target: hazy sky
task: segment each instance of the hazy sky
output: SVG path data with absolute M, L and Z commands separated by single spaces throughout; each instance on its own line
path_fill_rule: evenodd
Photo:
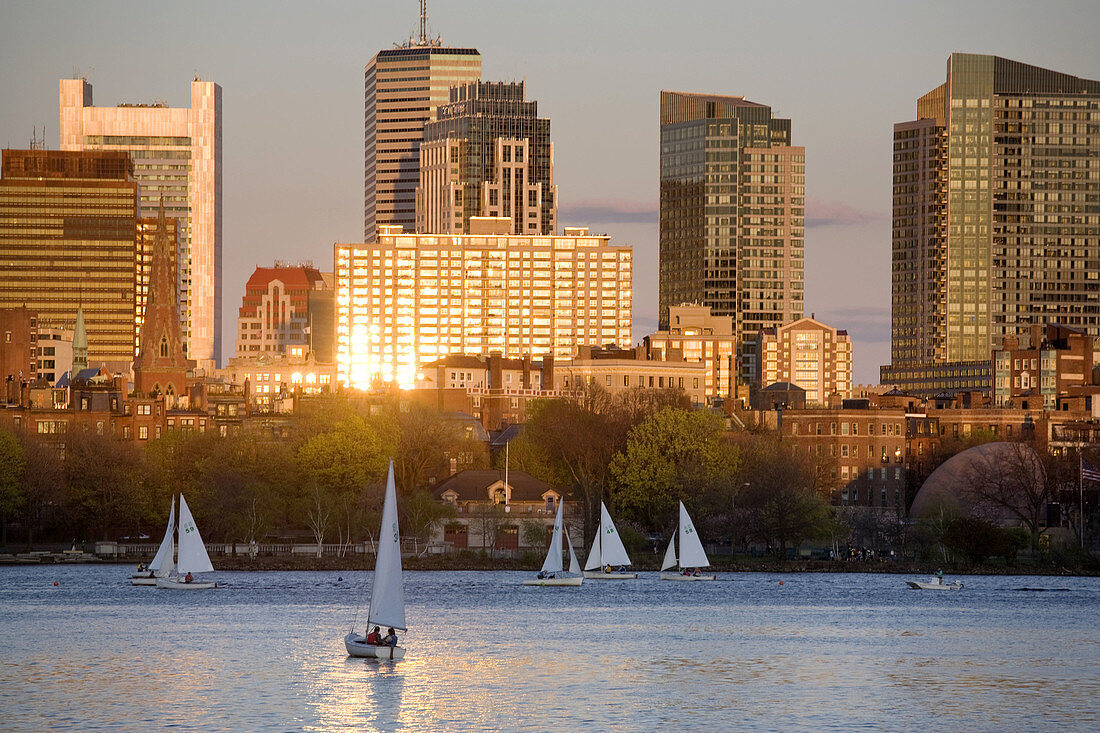
M 915 118 L 915 98 L 944 81 L 947 56 L 953 51 L 994 54 L 1080 76 L 1100 80 L 1100 1 L 894 2 L 887 1 L 775 2 L 429 0 L 430 30 L 448 45 L 478 48 L 487 80 L 524 79 L 541 115 L 550 117 L 560 201 L 559 225 L 587 225 L 635 248 L 634 339 L 639 340 L 656 325 L 659 90 L 664 89 L 742 95 L 792 119 L 793 142 L 807 153 L 806 312 L 831 325 L 849 330 L 855 343 L 855 377 L 859 383 L 878 383 L 878 365 L 889 362 L 891 124 Z M 92 82 L 96 106 L 163 100 L 179 108 L 189 104 L 189 80 L 196 74 L 223 87 L 223 356 L 234 352 L 236 312 L 252 269 L 275 260 L 311 260 L 322 270 L 332 270 L 332 243 L 362 240 L 363 211 L 363 68 L 375 53 L 417 32 L 419 11 L 416 0 L 360 0 L 356 2 L 65 2 L 0 0 L 0 146 L 26 148 L 34 127 L 45 127 L 47 147 L 58 148 L 58 80 L 78 73 Z

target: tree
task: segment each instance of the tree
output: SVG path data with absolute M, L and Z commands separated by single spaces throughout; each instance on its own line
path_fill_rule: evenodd
M 133 523 L 133 518 L 146 515 L 151 509 L 145 476 L 145 468 L 139 451 L 131 444 L 112 437 L 85 431 L 75 431 L 68 434 L 66 442 L 65 468 L 70 514 L 75 530 L 107 538 L 126 523 Z
M 398 427 L 398 437 L 394 462 L 396 485 L 410 494 L 426 486 L 430 477 L 438 474 L 447 466 L 449 457 L 461 451 L 466 442 L 462 433 L 455 423 L 447 420 L 441 412 L 414 403 L 394 416 Z
M 966 473 L 966 497 L 973 506 L 973 511 L 977 516 L 989 519 L 1000 519 L 1007 515 L 1026 526 L 1032 537 L 1031 546 L 1033 550 L 1038 548 L 1038 539 L 1044 530 L 1041 525 L 1048 502 L 1054 497 L 1056 484 L 1052 483 L 1043 459 L 1027 443 L 999 443 L 1000 449 L 977 454 Z
M 730 480 L 738 471 L 738 452 L 735 446 L 723 440 L 724 420 L 718 415 L 710 411 L 664 408 L 631 429 L 624 450 L 613 458 L 610 469 L 614 482 L 613 499 L 625 515 L 653 528 L 662 528 L 676 522 L 679 500 L 699 515 L 704 510 L 729 507 L 732 487 Z
M 495 559 L 495 552 L 501 529 L 505 524 L 506 516 L 502 505 L 482 503 L 478 502 L 472 506 L 470 525 L 476 528 L 481 537 L 483 548 L 487 547 L 490 559 Z
M 419 489 L 411 494 L 403 504 L 404 523 L 406 528 L 406 535 L 414 539 L 414 552 L 419 553 L 419 542 L 422 541 L 427 544 L 433 531 L 447 520 L 455 517 L 457 513 L 454 506 L 437 501 L 425 489 Z
M 815 488 L 814 482 L 817 472 L 810 458 L 794 446 L 769 435 L 754 436 L 743 450 L 742 488 L 737 499 L 740 512 L 749 532 L 759 541 L 778 547 L 781 560 L 785 560 L 787 546 L 796 546 L 805 540 L 822 535 L 828 530 L 832 514 L 828 503 L 822 492 Z
M 64 520 L 64 507 L 67 502 L 67 492 L 63 462 L 54 447 L 24 435 L 21 440 L 26 460 L 23 479 L 24 503 L 23 520 L 26 531 L 26 542 L 33 549 L 36 536 L 40 533 L 53 529 Z
M 26 502 L 26 496 L 24 486 L 24 473 L 27 461 L 25 451 L 13 434 L 0 430 L 0 545 L 7 545 L 7 526 L 10 519 L 20 514 Z

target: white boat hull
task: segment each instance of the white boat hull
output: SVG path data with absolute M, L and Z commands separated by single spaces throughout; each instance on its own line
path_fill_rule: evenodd
M 618 580 L 637 579 L 638 573 L 613 572 L 609 573 L 598 571 L 584 571 L 584 578 L 598 580 Z
M 405 654 L 405 648 L 398 646 L 382 646 L 367 644 L 363 636 L 352 632 L 345 636 L 345 646 L 349 656 L 365 658 L 390 659 L 402 659 Z
M 551 587 L 574 586 L 582 586 L 583 576 L 574 576 L 572 577 L 565 577 L 523 580 L 523 586 L 544 586 Z
M 686 575 L 676 572 L 660 572 L 660 580 L 677 581 L 715 581 L 717 576 L 713 574 Z
M 155 583 L 157 588 L 179 590 L 203 590 L 217 588 L 217 583 L 212 581 L 206 581 L 202 582 L 198 581 L 187 582 L 173 578 L 156 578 Z
M 131 584 L 135 586 L 156 586 L 156 577 L 147 577 L 131 576 Z
M 930 581 L 906 581 L 907 585 L 912 589 L 929 590 L 962 590 L 963 584 L 959 581 L 955 581 L 947 584 L 934 580 Z

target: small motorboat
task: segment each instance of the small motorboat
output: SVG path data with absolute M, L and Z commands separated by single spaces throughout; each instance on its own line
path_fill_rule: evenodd
M 942 577 L 938 577 L 925 581 L 906 581 L 907 585 L 912 589 L 927 590 L 962 590 L 963 584 L 959 581 L 954 581 L 951 583 L 945 583 Z

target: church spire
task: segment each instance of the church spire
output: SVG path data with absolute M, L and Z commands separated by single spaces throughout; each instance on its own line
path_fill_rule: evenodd
M 72 352 L 73 350 L 73 360 L 71 370 L 71 379 L 75 379 L 79 372 L 88 368 L 88 340 L 86 327 L 82 307 L 78 307 L 74 331 Z

